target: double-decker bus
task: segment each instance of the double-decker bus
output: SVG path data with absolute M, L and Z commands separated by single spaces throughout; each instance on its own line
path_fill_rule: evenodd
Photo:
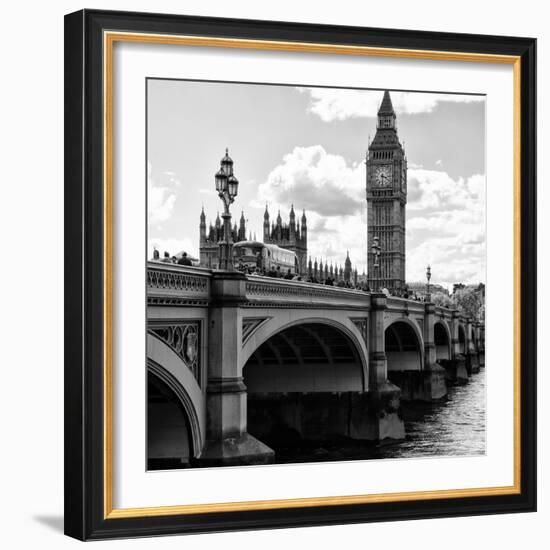
M 298 274 L 297 263 L 297 258 L 295 253 L 272 244 L 266 244 L 256 241 L 241 241 L 233 245 L 233 250 L 234 264 L 236 268 L 247 273 L 258 273 L 267 275 L 276 273 L 284 276 L 288 274 L 289 270 L 292 275 Z

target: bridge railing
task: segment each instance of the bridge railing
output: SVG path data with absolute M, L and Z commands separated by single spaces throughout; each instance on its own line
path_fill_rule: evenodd
M 341 306 L 364 309 L 370 307 L 370 294 L 363 291 L 302 281 L 295 281 L 251 275 L 246 280 L 246 298 L 251 305 L 258 305 L 263 304 L 267 307 L 271 304 L 302 304 L 324 306 Z
M 246 282 L 246 298 L 250 305 L 286 304 L 348 307 L 361 309 L 370 308 L 371 294 L 364 291 L 301 281 L 295 281 L 252 275 L 248 275 Z M 206 305 L 210 302 L 212 270 L 198 267 L 180 265 L 158 261 L 148 261 L 147 266 L 147 297 L 149 305 Z M 389 295 L 387 302 L 388 310 L 407 310 L 413 313 L 423 313 L 425 303 Z M 450 318 L 452 309 L 436 306 L 436 315 Z
M 416 313 L 423 314 L 425 309 L 425 303 L 405 298 L 394 296 L 389 296 L 387 300 L 387 306 L 388 310 L 400 311 L 407 311 L 412 313 Z
M 207 305 L 210 299 L 211 270 L 197 267 L 186 266 L 149 260 L 147 264 L 147 299 L 149 305 Z
M 424 314 L 425 308 L 425 302 L 420 302 L 413 300 L 395 296 L 389 296 L 387 302 L 388 311 L 404 311 L 412 313 Z M 452 319 L 453 308 L 449 308 L 442 306 L 435 306 L 435 315 L 440 318 L 444 318 L 448 320 Z M 464 316 L 460 315 L 459 318 L 463 321 Z

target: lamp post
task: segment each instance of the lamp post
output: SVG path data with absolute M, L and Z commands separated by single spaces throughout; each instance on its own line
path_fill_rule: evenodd
M 381 248 L 379 242 L 379 237 L 374 235 L 373 242 L 371 249 L 373 256 L 373 261 L 374 279 L 379 283 L 380 275 L 380 270 L 379 259 L 381 252 Z M 379 284 L 377 286 L 381 286 Z
M 431 276 L 431 269 L 430 265 L 427 266 L 426 275 L 427 282 L 426 293 L 426 300 L 427 302 L 431 302 L 430 284 Z
M 233 261 L 231 247 L 231 226 L 230 222 L 231 218 L 229 207 L 237 195 L 239 182 L 233 174 L 233 162 L 228 154 L 228 150 L 226 147 L 226 154 L 222 159 L 220 165 L 220 169 L 215 175 L 215 186 L 219 196 L 223 203 L 224 209 L 222 216 L 223 220 L 223 239 L 220 243 L 220 269 L 233 270 Z

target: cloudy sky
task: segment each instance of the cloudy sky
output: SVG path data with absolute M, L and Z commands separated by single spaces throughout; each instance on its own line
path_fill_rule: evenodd
M 234 221 L 244 211 L 248 228 L 261 239 L 264 209 L 267 202 L 273 220 L 279 209 L 285 222 L 292 203 L 297 212 L 305 208 L 308 221 L 308 252 L 314 258 L 343 263 L 347 249 L 360 274 L 366 266 L 367 240 L 364 160 L 369 138 L 375 135 L 377 109 L 383 94 L 378 90 L 356 90 L 161 80 L 148 80 L 148 159 L 149 257 L 154 246 L 171 254 L 185 250 L 198 257 L 200 212 L 203 205 L 208 222 L 214 220 L 222 205 L 214 190 L 214 175 L 227 146 L 234 161 L 235 174 L 240 181 L 238 197 L 232 207 Z M 473 283 L 485 282 L 485 103 L 484 97 L 447 94 L 391 92 L 400 140 L 404 141 L 408 159 L 407 250 L 407 282 L 423 280 L 427 263 L 432 265 L 433 282 L 450 285 L 455 282 Z

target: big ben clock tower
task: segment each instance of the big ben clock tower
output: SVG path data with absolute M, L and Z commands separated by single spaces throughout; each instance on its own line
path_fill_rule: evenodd
M 373 141 L 369 144 L 366 161 L 366 189 L 368 220 L 368 283 L 372 290 L 386 288 L 393 293 L 399 293 L 405 289 L 405 208 L 407 197 L 407 162 L 404 150 L 397 135 L 396 118 L 389 92 L 385 91 L 378 113 L 377 130 Z

